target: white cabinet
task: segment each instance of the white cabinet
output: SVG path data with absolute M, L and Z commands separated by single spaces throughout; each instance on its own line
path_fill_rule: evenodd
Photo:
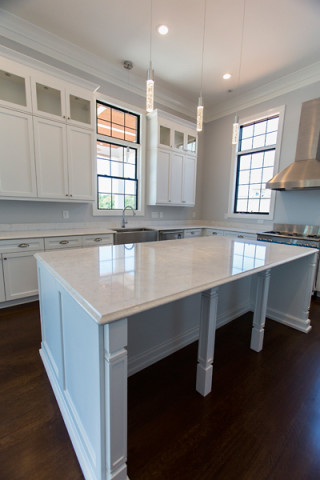
M 2 59 L 0 70 L 0 105 L 8 108 L 12 108 L 24 112 L 31 112 L 32 110 L 30 82 L 30 76 L 28 71 L 19 65 L 6 59 Z
M 4 240 L 0 242 L 0 251 L 2 254 L 5 300 L 9 301 L 33 296 L 38 294 L 36 263 L 34 256 L 34 252 L 43 250 L 44 244 L 42 239 L 31 239 L 27 238 L 16 240 Z
M 206 236 L 215 236 L 220 235 L 218 236 L 223 236 L 223 230 L 221 230 L 210 228 L 205 228 L 203 232 L 203 235 Z
M 44 239 L 45 245 L 45 250 L 73 248 L 81 247 L 81 237 L 79 236 L 66 236 L 62 237 L 48 237 Z
M 38 291 L 36 262 L 33 253 L 14 253 L 3 255 L 3 263 L 6 297 L 6 301 L 37 295 Z
M 34 117 L 35 145 L 35 153 L 37 172 L 38 196 L 42 198 L 73 200 L 93 200 L 94 196 L 92 159 L 94 154 L 94 135 L 91 131 L 41 118 Z
M 45 75 L 40 72 L 0 58 L 0 143 L 1 147 L 0 166 L 0 196 L 7 197 L 61 200 L 94 201 L 95 121 L 95 106 L 92 92 L 51 76 Z
M 77 87 L 51 77 L 37 74 L 32 77 L 32 92 L 33 114 L 37 115 L 61 122 L 80 126 L 80 127 L 92 129 L 94 128 L 95 115 L 93 97 L 91 93 Z
M 34 197 L 37 195 L 36 184 L 36 175 L 34 157 L 33 130 L 31 115 L 16 111 L 3 108 L 0 108 L 0 143 L 1 147 L 0 164 L 0 195 L 11 197 Z
M 149 172 L 148 174 L 149 186 L 148 204 L 155 205 L 192 206 L 195 204 L 196 183 L 197 149 L 197 136 L 195 128 L 193 130 L 190 123 L 156 110 L 148 115 L 148 162 Z
M 191 238 L 198 237 L 202 236 L 203 232 L 201 231 L 204 229 L 200 228 L 194 228 L 192 229 L 185 229 L 184 232 L 184 238 Z
M 253 233 L 245 232 L 240 232 L 230 231 L 226 230 L 225 232 L 224 230 L 224 236 L 229 236 L 234 238 L 245 239 L 257 240 L 257 235 Z
M 113 234 L 100 234 L 96 235 L 87 235 L 82 238 L 82 245 L 83 247 L 87 247 L 105 245 L 112 245 L 113 243 Z

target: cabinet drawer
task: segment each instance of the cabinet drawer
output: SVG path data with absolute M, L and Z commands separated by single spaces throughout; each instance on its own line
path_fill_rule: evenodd
M 45 248 L 45 250 L 60 249 L 69 248 L 74 248 L 81 247 L 81 236 L 63 236 L 59 237 L 48 237 L 43 240 L 45 240 L 44 244 Z
M 255 240 L 257 239 L 257 235 L 252 233 L 244 232 L 225 231 L 224 232 L 224 236 L 227 236 L 235 238 L 244 239 L 250 239 Z
M 218 235 L 223 236 L 223 231 L 221 230 L 216 230 L 207 228 L 205 229 L 204 230 L 204 235 L 207 236 L 216 236 Z
M 42 238 L 23 238 L 19 239 L 5 240 L 0 240 L 0 253 L 14 253 L 30 251 L 40 251 L 44 249 L 44 242 Z
M 198 229 L 190 229 L 184 230 L 184 238 L 186 238 L 197 237 L 202 236 L 202 229 L 200 228 Z
M 82 246 L 85 247 L 95 246 L 104 245 L 112 245 L 113 243 L 113 234 L 100 234 L 95 235 L 87 235 L 82 238 Z
M 32 252 L 29 253 L 25 252 L 23 253 L 13 253 L 2 255 L 3 259 L 4 284 L 5 286 L 5 300 L 9 301 L 28 297 L 38 295 L 37 270 L 36 261 Z

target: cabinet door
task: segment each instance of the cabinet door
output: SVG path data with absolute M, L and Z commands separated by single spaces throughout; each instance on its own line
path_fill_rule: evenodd
M 156 198 L 156 203 L 161 204 L 167 204 L 169 201 L 169 179 L 170 157 L 170 152 L 163 151 L 159 150 L 158 154 L 157 165 L 156 183 L 157 183 L 156 187 L 157 191 Z
M 30 78 L 28 74 L 25 74 L 26 69 L 14 64 L 9 61 L 4 61 L 0 70 L 0 104 L 4 106 L 22 111 L 31 113 L 32 109 L 31 105 Z
M 0 302 L 1 302 L 5 301 L 5 297 L 4 280 L 3 267 L 3 263 L 1 255 L 0 256 Z
M 33 136 L 32 117 L 29 115 L 11 110 L 0 108 L 0 143 L 1 147 L 0 164 L 0 195 L 4 196 L 23 197 L 36 197 L 36 182 L 34 158 Z
M 37 76 L 37 78 L 32 79 L 32 94 L 33 114 L 51 119 L 55 121 L 59 121 L 66 122 L 65 93 L 63 88 L 63 84 L 50 77 L 44 76 Z
M 30 296 L 37 295 L 38 291 L 37 274 L 36 261 L 34 257 L 33 253 L 15 253 L 3 255 L 3 261 L 4 277 L 6 297 L 7 301 Z
M 183 161 L 182 184 L 182 203 L 189 205 L 195 205 L 196 180 L 196 158 L 192 156 L 185 156 Z
M 67 155 L 66 125 L 41 118 L 34 117 L 35 145 L 35 153 L 37 173 L 38 196 L 42 198 L 69 198 L 68 186 Z
M 93 132 L 72 126 L 67 126 L 68 144 L 68 163 L 69 185 L 69 197 L 73 199 L 90 200 L 88 201 L 94 200 L 94 185 L 93 178 L 94 166 L 93 168 L 94 155 L 95 141 Z
M 93 129 L 95 122 L 95 111 L 94 104 L 91 92 L 86 92 L 81 89 L 73 88 L 68 88 L 66 92 L 66 97 L 67 119 L 68 123 L 80 126 L 80 127 Z
M 182 200 L 182 180 L 183 158 L 183 154 L 173 153 L 171 154 L 170 163 L 169 192 L 169 202 L 173 204 L 181 204 Z

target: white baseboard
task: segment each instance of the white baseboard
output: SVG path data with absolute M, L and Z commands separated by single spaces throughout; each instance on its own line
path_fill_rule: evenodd
M 302 332 L 307 333 L 311 330 L 310 319 L 306 320 L 302 320 L 298 317 L 296 317 L 292 315 L 285 314 L 274 309 L 269 308 L 266 315 L 268 319 L 269 318 L 275 321 L 291 327 Z

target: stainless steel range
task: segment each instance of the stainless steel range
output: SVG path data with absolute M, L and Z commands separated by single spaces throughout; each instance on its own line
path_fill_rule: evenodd
M 274 224 L 273 226 L 274 230 L 257 234 L 257 240 L 268 242 L 292 245 L 318 249 L 320 252 L 320 226 L 297 225 L 287 224 Z M 316 276 L 315 290 L 320 294 L 320 266 L 318 263 L 318 272 Z

